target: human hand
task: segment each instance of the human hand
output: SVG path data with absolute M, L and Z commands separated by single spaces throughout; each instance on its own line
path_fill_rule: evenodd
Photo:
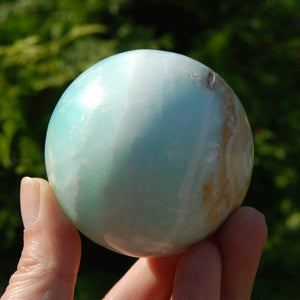
M 236 210 L 225 223 L 218 232 L 208 239 L 195 245 L 182 254 L 163 258 L 140 258 L 103 299 L 108 300 L 118 299 L 127 300 L 153 300 L 168 299 L 177 300 L 181 299 L 228 300 L 240 299 L 245 300 L 250 299 L 253 284 L 260 258 L 267 236 L 267 228 L 263 215 L 255 209 L 248 207 L 243 207 Z M 80 261 L 81 251 L 80 237 L 76 229 L 67 218 L 58 204 L 48 182 L 42 179 L 36 179 L 24 178 L 21 184 L 21 209 L 24 226 L 24 246 L 17 270 L 12 276 L 9 284 L 1 300 L 17 299 L 46 299 L 65 300 L 72 299 Z

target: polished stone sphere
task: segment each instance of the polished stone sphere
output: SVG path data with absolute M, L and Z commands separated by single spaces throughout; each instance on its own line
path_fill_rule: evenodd
M 49 181 L 60 204 L 70 219 L 79 230 L 94 242 L 117 252 L 136 257 L 164 256 L 178 253 L 214 232 L 233 211 L 240 206 L 247 191 L 253 166 L 253 143 L 251 131 L 244 109 L 233 91 L 219 75 L 203 64 L 180 54 L 155 50 L 134 50 L 112 56 L 99 62 L 81 74 L 64 92 L 53 113 L 48 127 L 45 150 L 46 167 Z

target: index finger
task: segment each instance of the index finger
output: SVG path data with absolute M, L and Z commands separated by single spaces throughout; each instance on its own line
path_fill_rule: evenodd
M 260 259 L 267 237 L 267 227 L 264 216 L 260 212 L 253 208 L 249 207 L 243 207 L 235 211 L 221 229 L 217 236 L 217 242 L 220 249 L 222 260 L 222 267 L 221 298 L 222 300 L 233 299 L 250 299 L 255 278 Z

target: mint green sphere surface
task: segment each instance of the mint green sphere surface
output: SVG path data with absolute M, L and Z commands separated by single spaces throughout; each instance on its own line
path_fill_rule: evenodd
M 216 230 L 234 209 L 242 203 L 250 181 L 253 163 L 253 144 L 251 131 L 244 109 L 233 91 L 220 76 L 203 64 L 180 54 L 155 50 L 134 50 L 115 55 L 99 62 L 81 74 L 65 91 L 54 110 L 47 130 L 45 156 L 48 179 L 61 206 L 77 228 L 90 239 L 107 248 L 131 256 L 163 256 L 179 253 Z

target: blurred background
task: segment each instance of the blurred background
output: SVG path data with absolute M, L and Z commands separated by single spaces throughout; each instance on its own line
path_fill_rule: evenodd
M 167 0 L 0 0 L 0 238 L 0 295 L 4 290 L 11 273 L 15 270 L 21 250 L 23 229 L 19 209 L 19 184 L 23 176 L 38 176 L 46 178 L 43 153 L 47 125 L 53 109 L 64 90 L 72 80 L 88 67 L 107 56 L 130 49 L 145 48 L 169 50 L 187 55 L 209 66 L 222 76 L 236 92 L 247 111 L 254 135 L 255 147 L 255 163 L 251 185 L 244 204 L 254 206 L 265 214 L 269 228 L 269 237 L 258 272 L 252 299 L 299 300 L 300 256 L 300 71 L 300 0 L 251 0 L 247 1 L 233 0 L 217 1 L 191 0 L 187 1 Z M 94 299 L 102 297 L 135 260 L 103 249 L 83 237 L 83 255 L 74 299 Z

